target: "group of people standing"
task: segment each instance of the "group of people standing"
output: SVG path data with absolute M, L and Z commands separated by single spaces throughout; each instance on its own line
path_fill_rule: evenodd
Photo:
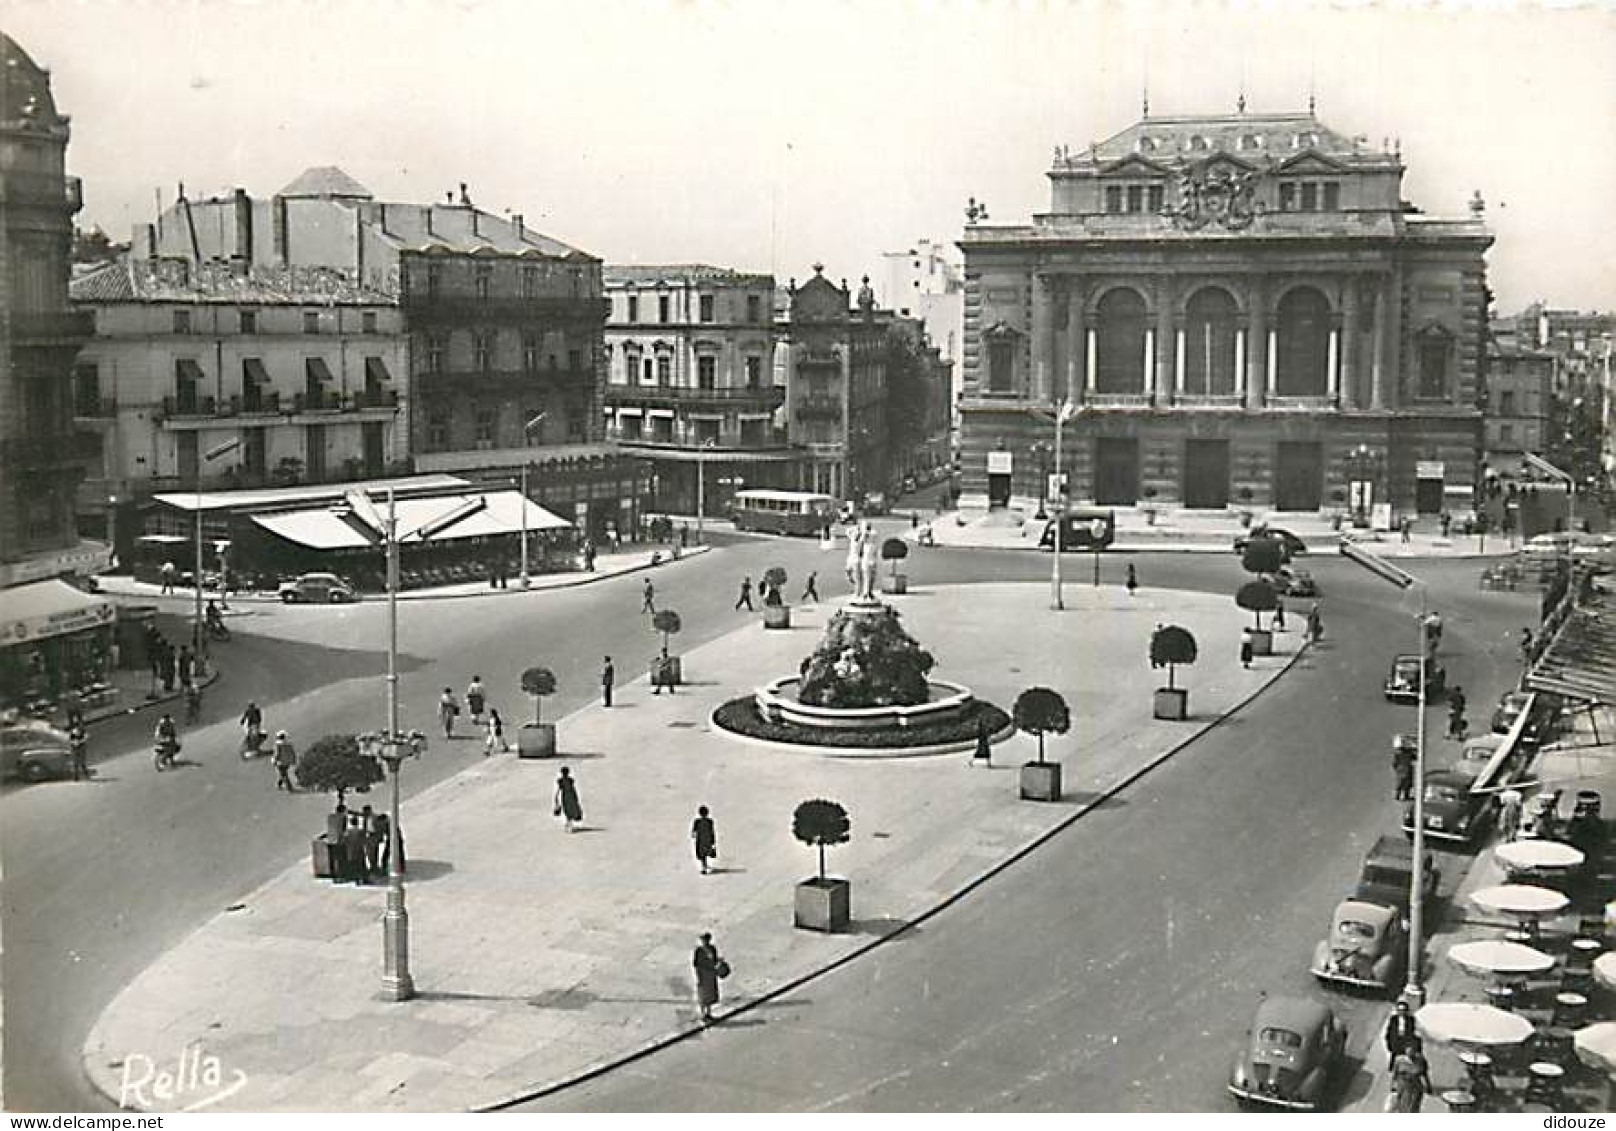
M 392 832 L 390 819 L 386 813 L 375 812 L 370 805 L 365 805 L 359 813 L 350 813 L 340 801 L 334 812 L 328 815 L 325 840 L 330 858 L 330 877 L 333 883 L 368 884 L 371 879 L 387 874 L 390 863 Z M 399 872 L 405 871 L 402 835 L 399 835 Z

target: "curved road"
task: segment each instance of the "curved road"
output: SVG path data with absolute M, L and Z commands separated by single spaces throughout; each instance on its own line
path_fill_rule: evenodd
M 1225 1053 L 1231 1042 L 1199 1035 L 1249 1011 L 1204 996 L 1266 983 L 1253 941 L 1315 932 L 1354 862 L 1340 844 L 1390 821 L 1384 749 L 1391 718 L 1375 693 L 1392 625 L 1406 623 L 1377 603 L 1384 594 L 1337 563 L 1320 563 L 1332 649 L 1176 763 L 910 937 L 734 1025 L 560 1098 L 566 1105 L 619 1107 L 1111 1107 L 1151 1104 L 1170 1019 L 1194 1017 L 1195 1045 Z M 190 930 L 304 853 L 327 802 L 275 793 L 267 767 L 232 756 L 235 710 L 250 695 L 265 703 L 269 726 L 287 726 L 302 743 L 323 732 L 374 728 L 381 718 L 381 654 L 328 647 L 382 641 L 381 605 L 346 610 L 265 608 L 265 628 L 306 643 L 254 635 L 245 617 L 210 700 L 209 724 L 185 738 L 201 764 L 161 778 L 150 770 L 145 714 L 94 732 L 99 784 L 15 789 L 0 804 L 4 887 L 5 1093 L 13 1110 L 79 1110 L 106 1105 L 79 1075 L 79 1048 L 96 1015 L 127 981 Z M 521 695 L 500 693 L 531 663 L 552 665 L 563 689 L 544 708 L 554 718 L 592 699 L 601 654 L 615 655 L 621 680 L 632 678 L 657 644 L 638 612 L 641 574 L 551 593 L 403 605 L 405 723 L 425 724 L 436 689 L 482 674 L 509 718 L 530 709 Z M 675 650 L 730 632 L 747 615 L 731 609 L 738 576 L 783 564 L 797 586 L 811 567 L 828 599 L 844 591 L 839 558 L 806 541 L 733 538 L 718 552 L 652 572 L 661 604 L 679 608 L 686 626 Z M 920 580 L 1047 578 L 1048 557 L 1022 552 L 920 550 L 907 567 Z M 1158 555 L 1137 557 L 1143 583 L 1230 591 L 1241 576 L 1232 558 Z M 1474 593 L 1474 567 L 1444 567 L 1458 577 L 1507 661 L 1525 597 Z M 477 756 L 475 742 L 439 742 L 405 773 L 409 793 L 450 775 Z M 1360 734 L 1358 757 L 1292 737 L 1304 719 L 1337 736 Z M 1470 671 L 1463 657 L 1449 662 L 1477 702 L 1506 672 Z M 1203 1108 L 1217 1090 L 1178 1082 L 1178 1104 Z M 1467 650 L 1463 611 L 1448 615 L 1448 651 Z M 1300 969 L 1307 943 L 1273 961 L 1279 971 Z M 997 1085 L 983 1091 L 970 1066 L 979 1054 Z M 1123 905 L 1117 893 L 1152 891 L 1149 901 Z M 1180 1077 L 1195 1057 L 1168 1056 Z M 1111 584 L 1123 566 L 1106 559 Z

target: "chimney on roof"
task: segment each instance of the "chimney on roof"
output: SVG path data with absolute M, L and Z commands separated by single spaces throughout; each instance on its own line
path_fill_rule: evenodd
M 460 204 L 469 207 L 471 204 L 467 190 L 467 182 L 459 182 L 459 189 Z
M 480 236 L 480 214 L 477 209 L 472 209 L 470 213 L 472 236 Z
M 177 201 L 182 201 L 186 200 L 185 187 L 183 181 L 179 181 L 177 188 Z
M 446 193 L 446 204 L 450 206 L 454 205 L 454 194 L 452 190 L 448 190 Z
M 380 202 L 378 206 L 379 210 L 379 225 L 381 233 L 384 235 L 389 235 L 387 224 L 388 220 L 386 202 Z
M 233 206 L 235 230 L 234 257 L 250 264 L 253 260 L 254 256 L 251 200 L 243 189 L 237 187 L 233 194 Z
M 525 241 L 525 233 L 524 216 L 520 213 L 515 213 L 512 218 L 518 242 Z
M 435 235 L 433 219 L 433 206 L 429 204 L 425 208 L 425 229 L 428 236 Z

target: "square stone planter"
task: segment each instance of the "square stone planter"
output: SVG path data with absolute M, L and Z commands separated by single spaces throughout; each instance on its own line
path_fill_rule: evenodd
M 883 587 L 885 592 L 890 595 L 902 595 L 907 593 L 907 576 L 902 573 L 887 576 Z
M 333 874 L 331 855 L 331 845 L 324 834 L 313 838 L 311 845 L 311 858 L 312 874 L 317 878 L 331 878 Z
M 661 686 L 675 687 L 682 684 L 682 667 L 681 658 L 676 656 L 670 656 L 660 664 L 653 664 L 650 674 L 653 686 L 657 686 L 660 667 L 662 677 Z
M 847 930 L 851 923 L 850 908 L 851 883 L 847 879 L 814 877 L 796 884 L 794 903 L 794 927 L 828 933 L 837 933 Z
M 790 607 L 785 605 L 773 606 L 765 605 L 763 609 L 763 621 L 765 629 L 789 629 L 791 624 L 790 615 Z
M 524 724 L 518 730 L 518 754 L 520 758 L 532 759 L 553 757 L 556 752 L 556 728 L 554 724 Z
M 1062 800 L 1062 766 L 1057 762 L 1027 762 L 1020 769 L 1020 798 L 1026 800 L 1048 801 L 1052 802 Z
M 1157 688 L 1153 695 L 1153 717 L 1160 720 L 1183 721 L 1188 717 L 1187 704 L 1188 694 L 1187 689 L 1165 688 Z
M 1273 654 L 1271 630 L 1247 629 L 1246 633 L 1252 644 L 1252 652 L 1254 656 L 1269 656 Z

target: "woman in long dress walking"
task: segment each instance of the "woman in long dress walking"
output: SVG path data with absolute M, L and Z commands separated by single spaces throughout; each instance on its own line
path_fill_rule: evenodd
M 714 944 L 710 933 L 703 933 L 700 937 L 700 943 L 694 950 L 692 959 L 695 976 L 697 1002 L 703 1024 L 712 1022 L 712 1009 L 720 1000 L 719 981 L 729 973 L 729 967 Z
M 557 782 L 554 811 L 556 816 L 564 817 L 566 830 L 569 834 L 583 818 L 575 781 L 571 776 L 569 767 L 562 767 Z
M 697 816 L 693 822 L 691 834 L 694 844 L 694 851 L 702 874 L 709 874 L 709 861 L 718 855 L 715 824 L 706 806 L 699 806 Z

